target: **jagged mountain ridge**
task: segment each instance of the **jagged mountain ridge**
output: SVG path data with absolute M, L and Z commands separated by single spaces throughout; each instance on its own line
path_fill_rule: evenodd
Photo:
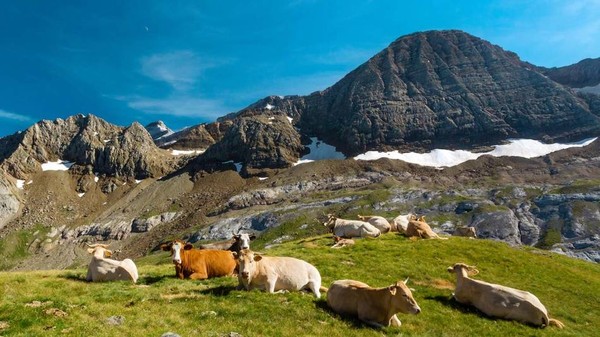
M 162 176 L 174 170 L 177 166 L 177 161 L 166 152 L 155 145 L 152 138 L 143 126 L 136 122 L 126 128 L 115 126 L 93 115 L 75 115 L 64 120 L 60 119 L 52 121 L 43 120 L 24 131 L 0 139 L 0 165 L 7 173 L 16 178 L 25 179 L 30 175 L 40 171 L 42 163 L 61 160 L 69 161 L 86 170 L 109 176 L 121 176 L 141 178 Z
M 600 84 L 600 58 L 591 59 L 589 58 L 572 65 L 561 67 L 546 68 L 540 67 L 541 71 L 553 80 L 564 85 L 574 88 L 592 87 Z

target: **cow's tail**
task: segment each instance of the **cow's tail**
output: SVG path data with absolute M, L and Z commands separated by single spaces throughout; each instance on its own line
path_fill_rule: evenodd
M 326 293 L 328 290 L 328 288 L 323 286 L 320 286 L 319 290 L 321 291 L 319 292 Z
M 550 318 L 548 324 L 550 326 L 555 326 L 559 328 L 560 329 L 564 328 L 565 324 L 560 321 L 559 320 Z

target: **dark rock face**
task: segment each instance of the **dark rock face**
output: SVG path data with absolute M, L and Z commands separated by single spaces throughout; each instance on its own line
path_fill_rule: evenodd
M 133 123 L 129 128 L 121 128 L 92 115 L 76 115 L 65 120 L 43 121 L 37 123 L 25 131 L 0 139 L 0 165 L 12 176 L 23 179 L 32 173 L 39 171 L 42 163 L 61 159 L 74 162 L 76 166 L 90 166 L 93 171 L 111 176 L 126 176 L 140 178 L 145 178 L 151 176 L 160 176 L 173 170 L 176 164 L 169 154 L 156 147 L 148 132 L 138 123 Z
M 600 84 L 600 58 L 594 59 L 586 59 L 572 65 L 562 67 L 546 68 L 540 68 L 544 74 L 545 74 L 553 80 L 561 84 L 574 88 L 590 87 Z
M 212 162 L 221 163 L 229 161 L 244 163 L 242 170 L 246 173 L 255 168 L 285 168 L 290 166 L 297 160 L 304 149 L 300 135 L 293 127 L 289 120 L 282 116 L 274 116 L 258 115 L 253 117 L 242 117 L 236 118 L 218 143 L 212 146 L 202 155 L 197 159 L 195 164 L 199 165 Z

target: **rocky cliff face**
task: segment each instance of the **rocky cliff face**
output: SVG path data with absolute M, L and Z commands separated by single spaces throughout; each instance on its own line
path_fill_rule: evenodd
M 152 138 L 152 139 L 156 140 L 162 137 L 165 137 L 170 135 L 174 133 L 171 129 L 166 126 L 164 122 L 159 120 L 159 121 L 154 122 L 149 124 L 145 126 L 145 128 L 150 134 Z
M 594 59 L 586 59 L 572 65 L 562 67 L 546 68 L 540 68 L 542 72 L 555 81 L 572 88 L 594 87 L 600 84 L 600 58 Z
M 46 162 L 62 160 L 73 162 L 78 166 L 88 167 L 91 171 L 112 176 L 125 176 L 141 178 L 163 175 L 173 170 L 177 164 L 169 154 L 157 148 L 148 132 L 138 123 L 134 123 L 128 128 L 118 127 L 92 115 L 85 116 L 77 115 L 64 120 L 60 119 L 53 121 L 42 121 L 22 132 L 0 139 L 0 165 L 5 169 L 7 173 L 17 178 L 24 179 L 29 175 L 41 170 L 41 164 Z
M 289 118 L 302 137 L 316 136 L 350 156 L 370 150 L 424 151 L 434 148 L 471 148 L 500 143 L 508 138 L 532 138 L 544 141 L 558 141 L 577 140 L 598 135 L 600 131 L 600 102 L 595 95 L 579 94 L 552 80 L 554 73 L 521 61 L 518 56 L 486 41 L 460 31 L 430 31 L 402 37 L 326 90 L 306 96 L 269 96 L 236 113 L 224 116 L 212 128 L 227 122 L 238 125 L 236 119 L 278 116 Z M 228 158 L 223 152 L 234 144 L 241 144 L 235 133 L 222 133 L 217 137 L 202 136 L 202 145 L 214 145 L 215 149 L 207 151 L 207 157 L 223 160 L 252 160 L 247 167 L 277 168 L 283 162 L 291 163 L 295 161 L 287 158 L 280 160 L 262 160 L 247 152 L 253 147 L 241 147 Z M 271 128 L 249 128 L 246 133 L 260 132 L 250 137 L 272 145 L 268 150 L 263 147 L 263 152 L 279 157 L 281 152 L 298 153 L 302 151 L 288 151 L 283 143 L 265 139 L 288 131 Z M 584 62 L 586 66 L 581 72 L 589 85 L 593 78 L 600 79 L 595 73 L 594 66 L 587 67 L 588 62 Z M 178 144 L 185 144 L 185 139 L 195 139 L 181 134 Z M 570 73 L 571 68 L 560 71 Z M 208 129 L 211 124 L 201 127 Z
M 0 230 L 11 220 L 17 215 L 20 207 L 20 202 L 16 195 L 13 185 L 8 179 L 4 173 L 5 172 L 0 171 Z
M 166 148 L 189 149 L 205 149 L 214 144 L 221 139 L 228 128 L 232 125 L 232 121 L 226 119 L 226 121 L 207 124 L 202 124 L 188 128 L 161 138 L 155 141 L 158 146 Z

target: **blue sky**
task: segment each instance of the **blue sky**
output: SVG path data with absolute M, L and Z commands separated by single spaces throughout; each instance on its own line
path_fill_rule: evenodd
M 394 1 L 313 0 L 277 1 L 210 1 L 206 0 L 184 1 L 111 1 L 18 1 L 0 0 L 0 137 L 26 128 L 42 119 L 64 118 L 79 113 L 92 113 L 114 124 L 126 126 L 135 121 L 145 124 L 161 119 L 174 130 L 204 122 L 214 121 L 217 117 L 240 109 L 268 95 L 306 94 L 327 88 L 399 37 L 418 31 L 445 29 L 460 29 L 517 53 L 523 60 L 546 67 L 570 65 L 586 58 L 600 58 L 600 0 L 496 1 Z

